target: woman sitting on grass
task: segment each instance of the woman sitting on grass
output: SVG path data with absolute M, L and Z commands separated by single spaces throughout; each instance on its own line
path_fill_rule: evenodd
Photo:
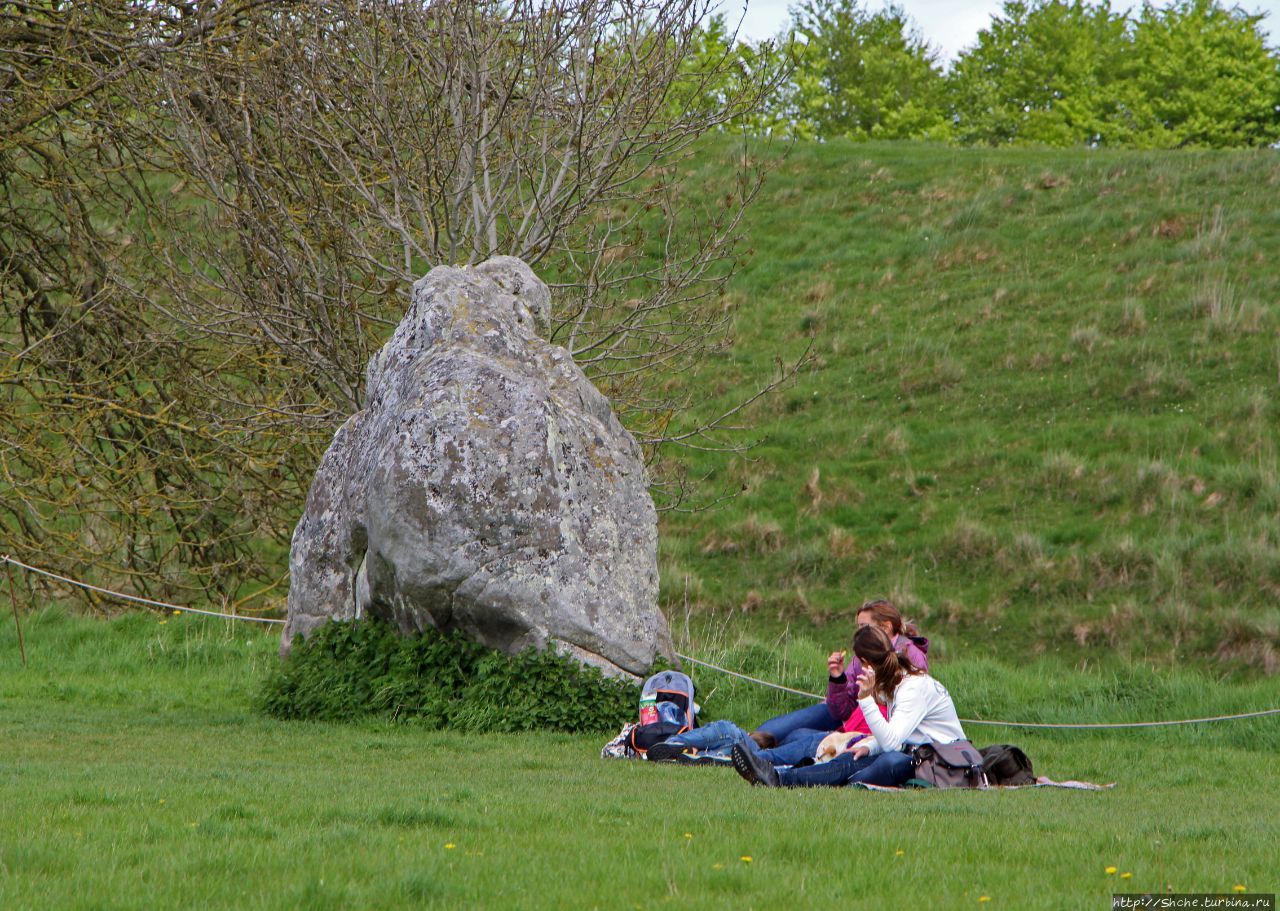
M 856 656 L 845 666 L 845 652 L 833 652 L 827 659 L 828 683 L 827 699 L 823 702 L 773 718 L 761 724 L 753 733 L 753 740 L 762 746 L 780 746 L 800 736 L 808 737 L 814 732 L 824 733 L 842 729 L 849 732 L 868 731 L 857 702 L 856 680 L 862 666 Z M 914 624 L 905 621 L 897 608 L 889 601 L 878 599 L 864 602 L 856 613 L 857 627 L 877 626 L 891 638 L 894 648 L 906 655 L 914 666 L 927 671 L 928 639 L 920 636 Z
M 854 652 L 863 667 L 856 680 L 858 702 L 874 739 L 825 763 L 779 770 L 746 743 L 734 744 L 731 754 L 734 767 L 750 783 L 778 787 L 840 786 L 855 783 L 897 786 L 910 779 L 915 766 L 910 752 L 914 746 L 934 741 L 945 743 L 966 738 L 947 688 L 894 649 L 892 639 L 878 626 L 861 627 L 854 638 Z M 881 716 L 876 703 L 887 705 L 888 719 Z
M 871 733 L 856 699 L 856 678 L 862 667 L 856 656 L 845 666 L 845 652 L 834 652 L 827 658 L 828 692 L 825 701 L 770 719 L 749 734 L 730 721 L 718 721 L 671 738 L 649 750 L 648 759 L 658 761 L 699 761 L 706 758 L 725 757 L 733 744 L 749 738 L 773 764 L 793 764 L 806 757 L 812 758 L 818 745 L 828 733 L 838 730 L 854 733 Z M 876 626 L 892 638 L 893 646 L 902 651 L 915 667 L 927 670 L 928 639 L 920 636 L 914 625 L 904 621 L 896 607 L 886 600 L 872 600 L 863 603 L 856 616 L 858 627 Z

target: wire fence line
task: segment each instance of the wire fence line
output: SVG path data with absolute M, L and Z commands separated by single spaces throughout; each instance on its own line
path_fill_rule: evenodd
M 1040 723 L 960 718 L 961 722 L 967 724 L 1031 728 L 1072 729 L 1102 729 L 1156 727 L 1243 719 L 1280 714 L 1280 707 L 1253 712 L 1189 719 L 1142 722 L 1100 723 Z M 697 659 L 677 653 L 678 657 L 685 661 L 763 686 L 809 697 L 821 701 L 824 696 L 784 686 L 734 671 Z
M 27 564 L 7 555 L 0 555 L 0 562 L 74 586 L 123 600 L 184 613 L 190 613 L 227 619 L 268 624 L 285 624 L 284 620 L 218 612 L 177 605 L 115 591 L 81 581 Z M 1190 719 L 1138 722 L 1106 723 L 1040 723 L 960 718 L 964 724 L 1055 729 L 1112 729 L 1160 727 L 1245 719 L 1276 715 L 1280 714 L 1280 707 L 1259 711 Z M 793 688 L 738 672 L 689 656 L 676 653 L 681 660 L 762 686 L 822 701 L 825 696 Z
M 115 591 L 71 578 L 29 565 L 8 555 L 0 555 L 0 561 L 61 582 L 123 600 L 185 613 L 191 613 L 228 619 L 267 624 L 285 624 L 284 620 L 246 615 L 223 613 L 177 605 Z

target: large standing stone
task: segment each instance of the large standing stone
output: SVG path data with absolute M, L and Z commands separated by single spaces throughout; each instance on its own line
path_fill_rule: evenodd
M 378 615 L 408 634 L 429 627 L 461 631 L 482 643 L 513 654 L 528 646 L 553 646 L 606 670 L 645 674 L 658 654 L 674 657 L 667 625 L 657 605 L 656 518 L 638 445 L 565 350 L 542 339 L 550 314 L 550 292 L 524 262 L 501 256 L 474 268 L 437 267 L 415 285 L 411 307 L 390 340 L 367 366 L 367 407 L 343 424 L 321 462 L 292 542 L 290 592 L 282 648 L 328 620 Z

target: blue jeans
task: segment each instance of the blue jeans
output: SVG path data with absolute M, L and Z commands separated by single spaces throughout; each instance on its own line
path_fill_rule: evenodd
M 840 786 L 856 783 L 863 783 L 897 787 L 907 781 L 912 775 L 914 767 L 911 757 L 899 751 L 892 751 L 856 759 L 850 753 L 843 753 L 828 762 L 796 769 L 784 769 L 779 772 L 780 784 L 785 787 Z
M 731 721 L 719 720 L 667 739 L 667 743 L 699 749 L 699 751 L 727 756 L 731 748 L 735 743 L 746 741 L 754 746 L 742 729 Z
M 793 765 L 805 758 L 813 758 L 819 744 L 828 735 L 828 731 L 796 729 L 779 746 L 769 749 L 756 749 L 757 753 L 774 765 Z M 750 746 L 754 746 L 754 741 L 748 741 Z
M 759 725 L 757 730 L 772 734 L 781 746 L 793 732 L 801 729 L 813 731 L 829 732 L 839 728 L 844 720 L 833 718 L 824 701 L 768 720 Z
M 812 758 L 818 745 L 828 732 L 800 729 L 793 731 L 782 745 L 772 749 L 760 749 L 741 727 L 728 720 L 718 720 L 688 732 L 668 738 L 668 743 L 697 749 L 702 752 L 727 757 L 733 745 L 739 742 L 775 765 L 793 765 L 806 757 Z

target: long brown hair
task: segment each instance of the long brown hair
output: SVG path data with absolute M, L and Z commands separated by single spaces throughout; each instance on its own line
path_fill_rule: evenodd
M 905 634 L 911 636 L 919 635 L 919 630 L 913 622 L 904 620 L 900 612 L 891 602 L 881 599 L 865 601 L 857 612 L 858 615 L 869 613 L 873 622 L 878 624 L 887 622 L 891 625 L 894 637 Z
M 915 666 L 907 656 L 894 650 L 892 639 L 879 626 L 869 625 L 858 629 L 853 640 L 853 649 L 856 657 L 874 672 L 874 694 L 879 702 L 886 705 L 891 701 L 904 676 L 922 674 L 923 670 Z

